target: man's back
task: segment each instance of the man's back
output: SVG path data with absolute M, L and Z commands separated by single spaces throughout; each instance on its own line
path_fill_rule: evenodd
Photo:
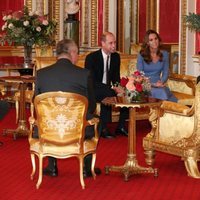
M 96 103 L 92 86 L 92 82 L 89 71 L 86 69 L 81 68 L 72 64 L 70 60 L 66 59 L 59 59 L 56 63 L 48 67 L 38 70 L 37 75 L 35 90 L 35 95 L 37 95 L 45 92 L 56 91 L 72 92 L 80 94 L 87 97 L 89 102 L 89 111 L 90 113 L 94 113 L 96 107 Z
M 66 39 L 59 41 L 56 48 L 56 52 L 58 59 L 56 63 L 48 67 L 38 70 L 36 76 L 35 95 L 47 92 L 53 91 L 57 91 L 70 92 L 80 94 L 88 98 L 88 110 L 86 118 L 89 119 L 93 118 L 96 107 L 96 103 L 94 93 L 92 79 L 89 70 L 76 66 L 75 63 L 77 62 L 78 54 L 78 48 L 74 41 L 69 39 Z M 49 162 L 48 165 L 43 171 L 44 174 L 51 176 L 58 176 L 57 162 L 55 158 L 50 157 L 48 158 Z M 91 176 L 91 164 L 92 156 L 88 154 L 84 159 L 84 165 L 85 169 L 84 169 L 86 176 Z M 87 126 L 85 132 L 85 139 L 91 139 L 94 135 L 94 126 Z M 95 172 L 100 173 L 100 169 L 96 170 L 95 168 Z

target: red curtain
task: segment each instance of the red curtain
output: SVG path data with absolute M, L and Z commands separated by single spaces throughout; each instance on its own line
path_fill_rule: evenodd
M 101 43 L 101 36 L 103 32 L 103 16 L 104 18 L 103 13 L 104 13 L 103 6 L 103 1 L 98 1 L 98 44 L 100 47 Z
M 159 32 L 163 42 L 166 43 L 178 43 L 179 41 L 179 0 L 175 0 L 171 1 L 167 0 L 160 0 L 160 9 L 159 16 L 160 20 L 159 27 Z
M 179 0 L 175 0 L 171 1 L 167 0 L 160 0 L 159 3 L 160 1 L 159 26 L 159 33 L 162 39 L 163 43 L 178 43 L 179 41 Z M 146 31 L 146 4 L 147 0 L 140 0 L 139 3 L 139 42 L 142 42 L 144 35 Z
M 21 10 L 22 9 L 24 4 L 24 0 L 3 0 L 5 1 L 1 1 L 0 6 L 0 27 L 2 27 L 3 23 L 2 16 L 3 18 L 3 13 L 10 10 L 13 11 Z
M 139 42 L 142 43 L 143 41 L 144 36 L 146 31 L 146 0 L 139 0 Z

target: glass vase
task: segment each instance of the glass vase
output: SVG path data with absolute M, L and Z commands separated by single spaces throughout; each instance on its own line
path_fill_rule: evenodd
M 32 65 L 32 46 L 26 45 L 24 45 L 24 68 L 30 68 Z
M 143 103 L 147 102 L 147 100 L 148 96 L 142 93 L 138 93 L 137 95 L 133 95 L 131 101 L 132 102 L 139 103 Z
M 142 91 L 141 93 L 131 92 L 127 90 L 126 90 L 125 94 L 126 98 L 129 103 L 142 103 L 147 102 L 148 95 L 145 95 Z

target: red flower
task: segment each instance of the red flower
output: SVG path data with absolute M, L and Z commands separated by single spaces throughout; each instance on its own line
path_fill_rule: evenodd
M 140 83 L 135 83 L 136 91 L 141 92 L 143 91 L 142 84 Z
M 141 76 L 141 75 L 140 71 L 135 71 L 134 74 L 136 76 Z
M 122 77 L 120 81 L 120 85 L 123 87 L 125 87 L 129 80 L 128 78 Z

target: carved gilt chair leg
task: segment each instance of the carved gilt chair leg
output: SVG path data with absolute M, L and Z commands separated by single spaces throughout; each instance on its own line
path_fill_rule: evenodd
M 145 161 L 147 165 L 152 166 L 154 165 L 155 161 L 155 150 L 151 149 L 145 149 L 145 153 L 144 151 L 145 157 Z
M 38 181 L 36 185 L 36 189 L 40 189 L 39 188 L 41 184 L 42 180 L 43 173 L 42 175 L 43 161 L 43 156 L 39 155 L 39 172 Z
M 188 175 L 194 178 L 200 178 L 200 173 L 198 168 L 197 161 L 194 157 L 187 157 L 184 161 L 185 165 Z
M 36 170 L 35 157 L 35 156 L 32 152 L 31 155 L 32 168 L 31 177 L 30 175 L 31 179 L 32 180 L 33 180 Z
M 30 105 L 31 118 L 32 117 L 34 117 L 34 106 L 32 102 Z
M 19 112 L 19 101 L 17 99 L 15 103 L 16 115 L 16 124 L 18 122 Z
M 91 170 L 92 172 L 93 178 L 96 179 L 96 175 L 94 169 L 96 158 L 96 153 L 93 153 L 92 156 Z
M 83 190 L 84 188 L 85 190 L 85 184 L 83 176 L 83 157 L 82 156 L 80 157 L 79 158 L 80 167 L 79 165 L 80 169 L 80 182 Z

